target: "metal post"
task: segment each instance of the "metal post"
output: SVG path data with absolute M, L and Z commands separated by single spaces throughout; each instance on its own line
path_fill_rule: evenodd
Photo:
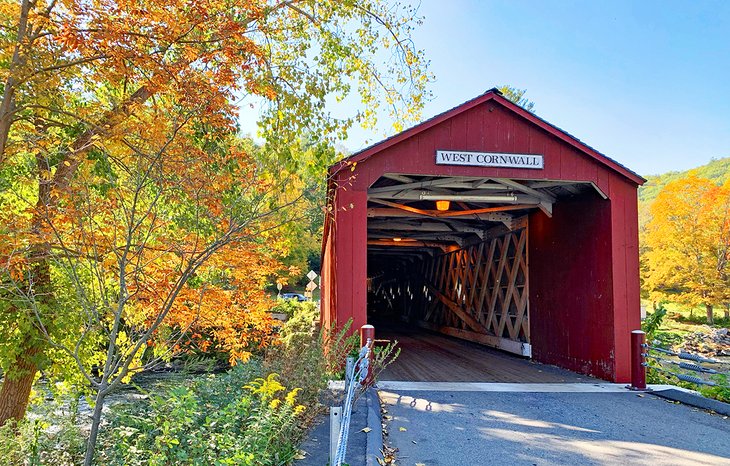
M 647 390 L 646 380 L 645 353 L 645 332 L 641 330 L 634 330 L 631 334 L 631 385 L 629 388 L 633 390 Z
M 341 427 L 342 407 L 330 407 L 330 434 L 329 457 L 329 464 L 333 465 L 337 453 L 339 437 Z
M 354 373 L 355 358 L 349 355 L 346 359 L 345 383 L 345 392 L 347 392 L 347 388 L 352 381 L 351 377 Z
M 373 351 L 372 351 L 375 338 L 375 333 L 373 325 L 366 324 L 361 327 L 360 331 L 361 347 L 368 345 L 370 349 L 369 355 L 369 359 L 368 372 L 367 376 L 363 383 L 364 385 L 369 386 L 372 382 L 372 370 L 374 358 Z

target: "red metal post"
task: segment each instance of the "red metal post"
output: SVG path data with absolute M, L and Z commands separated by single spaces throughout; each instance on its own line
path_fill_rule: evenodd
M 366 324 L 361 327 L 360 330 L 361 348 L 368 344 L 369 348 L 370 348 L 369 357 L 368 374 L 363 384 L 367 386 L 372 384 L 373 380 L 372 369 L 374 358 L 373 352 L 372 352 L 375 339 L 375 333 L 373 325 Z
M 646 367 L 644 366 L 645 360 L 645 332 L 640 330 L 635 330 L 631 332 L 631 385 L 629 388 L 633 390 L 646 390 Z

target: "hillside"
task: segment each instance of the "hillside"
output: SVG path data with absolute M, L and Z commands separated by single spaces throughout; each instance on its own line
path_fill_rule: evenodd
M 647 181 L 643 186 L 639 188 L 638 197 L 638 207 L 640 231 L 650 219 L 649 208 L 652 202 L 665 185 L 673 181 L 687 176 L 691 173 L 704 178 L 714 180 L 719 184 L 724 184 L 730 177 L 730 157 L 720 159 L 712 160 L 707 164 L 685 171 L 675 171 L 669 172 L 659 175 L 647 176 Z
M 664 186 L 670 182 L 687 176 L 691 173 L 703 178 L 714 180 L 719 184 L 725 183 L 730 177 L 730 157 L 719 159 L 714 159 L 707 164 L 699 167 L 684 171 L 675 171 L 669 172 L 659 175 L 647 176 L 647 182 L 639 190 L 639 204 L 648 204 L 654 199 Z

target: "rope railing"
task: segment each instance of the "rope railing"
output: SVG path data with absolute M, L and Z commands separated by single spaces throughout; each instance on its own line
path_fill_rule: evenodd
M 682 381 L 698 385 L 717 386 L 716 382 L 702 377 L 702 376 L 725 375 L 730 375 L 730 371 L 722 371 L 715 367 L 707 367 L 702 364 L 717 365 L 725 365 L 730 363 L 696 354 L 683 351 L 675 351 L 657 346 L 660 342 L 654 341 L 652 345 L 648 344 L 644 341 L 644 331 L 632 331 L 632 382 L 628 388 L 636 390 L 646 390 L 646 370 L 651 370 Z M 666 366 L 692 372 L 696 375 L 670 370 Z M 669 359 L 667 356 L 679 359 L 680 360 Z M 650 365 L 649 360 L 656 363 Z

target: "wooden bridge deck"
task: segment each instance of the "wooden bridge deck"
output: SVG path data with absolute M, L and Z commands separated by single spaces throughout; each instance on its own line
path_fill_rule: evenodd
M 517 383 L 592 383 L 600 381 L 591 377 L 581 375 L 553 366 L 541 364 L 488 347 L 458 339 L 419 329 L 391 327 L 376 324 L 376 339 L 397 340 L 401 351 L 399 358 L 381 374 L 378 379 L 394 381 L 483 382 Z

